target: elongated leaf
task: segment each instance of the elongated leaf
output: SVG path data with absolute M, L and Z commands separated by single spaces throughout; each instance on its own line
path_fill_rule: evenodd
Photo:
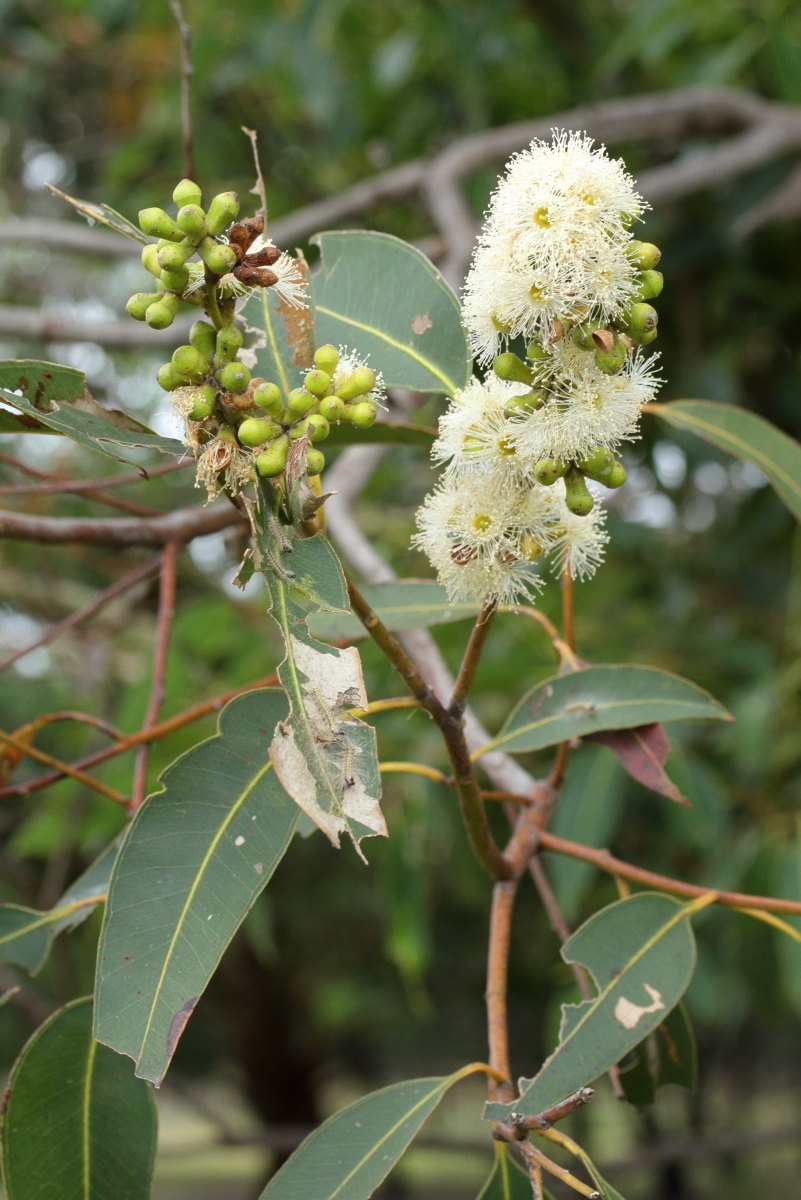
M 670 742 L 661 723 L 653 723 L 626 730 L 611 730 L 588 735 L 585 740 L 607 746 L 618 759 L 629 775 L 640 783 L 678 803 L 690 807 L 689 803 L 666 773 L 664 764 L 671 750 Z
M 479 612 L 479 605 L 465 602 L 450 603 L 444 587 L 432 581 L 420 580 L 402 580 L 397 582 L 367 586 L 362 589 L 363 595 L 387 628 L 393 631 L 452 622 L 474 616 Z M 364 638 L 368 635 L 361 621 L 353 613 L 337 614 L 319 612 L 308 615 L 308 627 L 313 637 L 331 640 Z
M 488 1103 L 485 1118 L 504 1121 L 513 1110 L 534 1116 L 589 1083 L 615 1063 L 652 1031 L 678 1002 L 691 980 L 696 958 L 695 942 L 688 918 L 706 899 L 685 905 L 662 893 L 640 893 L 611 905 L 594 914 L 561 948 L 564 961 L 581 963 L 592 973 L 599 995 L 578 1005 L 563 1005 L 559 1044 L 534 1078 L 519 1080 L 520 1096 L 511 1104 Z
M 392 235 L 360 230 L 324 232 L 312 239 L 321 248 L 322 268 L 313 278 L 317 342 L 346 346 L 369 358 L 370 365 L 383 374 L 386 385 L 424 392 L 442 392 L 451 395 L 469 381 L 470 357 L 456 297 L 431 262 L 418 250 Z
M 332 425 L 325 443 L 325 447 L 337 445 L 387 444 L 420 446 L 429 451 L 437 435 L 437 431 L 431 427 L 402 422 L 392 423 L 378 422 L 369 429 L 361 430 L 346 422 L 339 422 Z
M 85 374 L 74 368 L 37 360 L 12 360 L 0 362 L 0 387 L 13 392 L 19 391 L 34 407 L 46 409 L 52 401 L 67 402 L 79 400 L 85 393 Z
M 63 192 L 53 185 L 48 183 L 47 188 L 53 193 L 73 206 L 92 225 L 99 223 L 111 229 L 144 245 L 151 245 L 153 240 L 125 217 L 106 204 L 95 204 L 74 198 Z
M 124 830 L 113 842 L 109 844 L 86 870 L 66 891 L 56 907 L 74 910 L 56 921 L 53 927 L 54 935 L 77 926 L 88 917 L 97 905 L 105 900 L 114 863 L 126 832 Z M 82 907 L 74 907 L 78 903 Z
M 162 775 L 163 790 L 151 796 L 136 815 L 117 858 L 111 879 L 97 962 L 95 1032 L 97 1039 L 135 1060 L 137 1074 L 160 1084 L 188 1019 L 226 947 L 288 847 L 298 812 L 276 778 L 266 752 L 274 729 L 287 712 L 285 697 L 276 689 L 262 689 L 233 699 L 220 714 L 218 734 L 180 756 Z
M 319 534 L 309 538 L 292 541 L 291 566 L 293 573 L 292 585 L 303 592 L 313 602 L 335 612 L 349 612 L 349 601 L 346 583 L 340 562 L 329 541 Z
M 532 1184 L 527 1170 L 516 1161 L 508 1145 L 502 1142 L 495 1142 L 495 1158 L 490 1175 L 476 1200 L 532 1200 Z M 552 1200 L 551 1193 L 543 1187 L 543 1200 Z
M 756 465 L 767 475 L 777 493 L 797 520 L 801 520 L 801 444 L 758 415 L 742 408 L 715 402 L 687 400 L 664 404 L 649 404 L 646 409 L 673 426 L 691 432 L 732 455 Z
M 486 748 L 518 753 L 538 749 L 602 730 L 628 728 L 654 722 L 664 722 L 679 719 L 732 719 L 724 707 L 698 686 L 669 672 L 643 666 L 605 665 L 589 667 L 566 675 L 550 678 L 527 693 L 509 716 L 501 732 Z
M 7 1200 L 148 1200 L 156 1146 L 157 1118 L 151 1087 L 134 1076 L 132 1064 L 92 1038 L 92 999 L 78 999 L 55 1013 L 29 1040 L 11 1072 L 2 1129 L 3 1183 Z
M 447 1077 L 424 1078 L 396 1084 L 372 1093 L 344 1109 L 326 1121 L 306 1139 L 268 1184 L 259 1200 L 367 1200 L 387 1175 L 449 1088 L 477 1069 L 471 1065 Z

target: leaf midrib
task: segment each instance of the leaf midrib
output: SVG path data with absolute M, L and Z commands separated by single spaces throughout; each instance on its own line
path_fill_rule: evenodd
M 443 383 L 446 392 L 449 396 L 453 396 L 458 386 L 439 368 L 427 358 L 409 346 L 395 339 L 385 332 L 367 324 L 318 304 L 315 308 L 317 312 L 329 316 L 377 337 L 394 348 L 406 354 L 430 372 Z
M 575 715 L 567 712 L 563 709 L 540 720 L 516 727 L 508 732 L 500 735 L 486 746 L 482 748 L 482 754 L 503 745 L 521 735 L 554 722 Z M 631 705 L 645 706 L 662 705 L 668 705 L 688 707 L 692 701 L 652 698 L 650 699 L 632 699 L 613 701 L 586 701 L 595 705 L 596 711 L 606 711 Z M 596 714 L 592 713 L 580 714 L 580 719 L 585 719 Z M 703 719 L 705 714 L 693 714 L 699 719 Z M 649 722 L 638 722 L 643 725 Z M 582 701 L 573 701 L 577 704 Z

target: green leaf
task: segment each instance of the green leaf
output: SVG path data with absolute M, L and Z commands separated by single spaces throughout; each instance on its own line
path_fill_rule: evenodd
M 151 1087 L 135 1077 L 130 1063 L 92 1039 L 92 999 L 84 997 L 57 1011 L 28 1041 L 10 1075 L 2 1132 L 2 1170 L 6 1200 L 148 1200 L 156 1147 L 157 1117 Z
M 25 399 L 37 408 L 46 407 L 53 401 L 68 402 L 79 400 L 85 393 L 85 377 L 83 372 L 67 366 L 36 360 L 12 360 L 0 362 L 0 387 L 13 392 L 20 391 Z
M 392 423 L 379 422 L 366 430 L 361 430 L 346 422 L 337 422 L 331 426 L 329 434 L 325 442 L 325 446 L 376 444 L 415 445 L 430 450 L 438 432 L 431 427 L 402 422 Z
M 100 223 L 111 229 L 144 245 L 152 244 L 153 240 L 125 217 L 106 204 L 94 204 L 74 198 L 63 192 L 50 183 L 46 184 L 50 191 L 70 204 L 87 219 L 90 225 Z
M 495 1142 L 495 1159 L 491 1173 L 476 1200 L 532 1200 L 532 1186 L 529 1174 L 514 1158 L 508 1145 L 502 1142 Z M 543 1187 L 543 1200 L 552 1200 L 551 1193 Z
M 526 694 L 510 715 L 500 733 L 484 750 L 501 749 L 514 753 L 535 750 L 602 730 L 627 728 L 679 719 L 732 719 L 725 708 L 698 686 L 669 672 L 644 666 L 604 665 L 590 667 L 546 680 Z
M 689 400 L 663 404 L 651 404 L 646 409 L 677 428 L 691 432 L 735 457 L 751 462 L 765 473 L 780 497 L 797 520 L 801 520 L 801 444 L 758 415 L 743 408 L 715 402 Z
M 278 689 L 261 689 L 233 699 L 220 714 L 218 734 L 181 755 L 162 775 L 163 790 L 151 796 L 135 816 L 113 869 L 98 956 L 96 986 L 95 1034 L 99 1040 L 136 1060 L 136 1074 L 160 1084 L 191 1013 L 229 942 L 282 857 L 294 831 L 298 811 L 277 781 L 266 751 L 277 723 L 287 715 L 286 700 Z
M 559 1044 L 534 1078 L 519 1080 L 520 1097 L 508 1105 L 490 1102 L 485 1109 L 485 1119 L 507 1120 L 511 1111 L 534 1115 L 561 1101 L 615 1064 L 659 1024 L 679 1000 L 689 984 L 696 962 L 695 940 L 687 917 L 707 902 L 706 896 L 685 905 L 662 893 L 639 893 L 602 909 L 581 926 L 561 948 L 564 961 L 581 963 L 592 973 L 599 995 L 578 1005 L 563 1005 Z
M 66 891 L 56 907 L 60 909 L 73 908 L 73 911 L 55 922 L 53 929 L 54 936 L 65 930 L 74 928 L 87 918 L 98 904 L 105 901 L 111 874 L 118 852 L 127 830 L 123 831 L 113 842 L 109 844 L 86 870 Z M 95 904 L 87 903 L 93 899 L 97 900 Z M 72 907 L 80 902 L 81 907 Z
M 362 230 L 323 232 L 311 240 L 321 248 L 322 267 L 312 280 L 315 300 L 317 344 L 343 345 L 368 358 L 371 366 L 382 373 L 387 386 L 452 395 L 468 383 L 471 363 L 457 299 L 434 266 L 420 251 L 392 235 Z
M 255 354 L 255 364 L 251 369 L 254 377 L 261 377 L 278 385 L 285 395 L 291 390 L 302 385 L 305 376 L 312 365 L 314 322 L 313 308 L 287 304 L 271 289 L 256 288 L 238 315 L 244 320 L 246 334 L 256 335 L 248 339 L 250 351 Z
M 463 602 L 450 603 L 445 588 L 433 581 L 419 580 L 403 580 L 396 582 L 367 586 L 362 589 L 365 598 L 389 630 L 396 631 L 457 621 L 477 615 L 480 605 Z M 368 636 L 363 624 L 353 613 L 342 614 L 313 613 L 308 616 L 309 631 L 314 637 L 330 640 L 362 638 Z
M 327 1120 L 307 1138 L 269 1182 L 259 1200 L 367 1200 L 388 1174 L 448 1089 L 477 1068 L 471 1065 L 447 1077 L 425 1078 L 399 1083 L 369 1094 Z
M 291 566 L 293 573 L 292 586 L 305 594 L 312 602 L 334 612 L 346 613 L 350 610 L 347 588 L 341 564 L 329 541 L 321 534 L 311 537 L 292 541 Z
M 656 1042 L 658 1055 L 658 1064 L 657 1087 L 673 1083 L 683 1087 L 692 1092 L 696 1091 L 698 1067 L 696 1042 L 691 1021 L 684 1003 L 680 1002 L 660 1024 L 653 1036 Z
M 585 745 L 571 755 L 566 779 L 560 791 L 560 796 L 549 825 L 550 831 L 563 838 L 594 847 L 606 845 L 616 825 L 624 793 L 622 770 L 613 755 L 606 748 Z M 575 920 L 582 899 L 597 870 L 592 864 L 557 854 L 545 854 L 547 871 L 560 906 L 568 922 Z

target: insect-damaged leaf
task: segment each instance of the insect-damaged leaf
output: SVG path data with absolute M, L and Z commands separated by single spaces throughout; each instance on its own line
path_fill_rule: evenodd
M 259 1200 L 368 1200 L 401 1156 L 425 1121 L 450 1087 L 479 1068 L 471 1065 L 447 1077 L 426 1078 L 399 1083 L 369 1094 L 327 1120 L 306 1139 L 268 1184 Z
M 689 807 L 690 803 L 682 794 L 664 770 L 664 764 L 671 750 L 670 742 L 661 723 L 653 723 L 625 730 L 610 730 L 587 735 L 584 740 L 607 746 L 618 759 L 629 775 L 640 783 L 678 803 Z
M 511 713 L 499 735 L 484 750 L 501 749 L 514 753 L 536 750 L 576 737 L 584 737 L 600 730 L 630 728 L 649 723 L 683 719 L 732 719 L 724 707 L 698 686 L 669 672 L 643 666 L 617 665 L 598 665 L 548 679 L 528 692 Z
M 532 1200 L 532 1184 L 527 1170 L 517 1162 L 507 1144 L 499 1141 L 495 1143 L 495 1158 L 490 1175 L 476 1200 Z M 543 1200 L 552 1200 L 551 1193 L 543 1187 L 542 1192 Z
M 92 999 L 84 997 L 59 1010 L 36 1031 L 23 1050 L 11 1073 L 2 1130 L 3 1183 L 7 1200 L 148 1200 L 156 1147 L 157 1119 L 151 1087 L 134 1076 L 132 1064 L 92 1038 Z
M 694 1034 L 689 1016 L 681 1001 L 664 1019 L 650 1035 L 637 1045 L 620 1067 L 620 1081 L 627 1100 L 637 1108 L 654 1103 L 658 1089 L 671 1082 L 694 1092 L 697 1081 L 697 1054 Z
M 287 716 L 286 698 L 278 689 L 260 689 L 235 698 L 220 714 L 218 734 L 181 755 L 162 775 L 163 789 L 146 800 L 131 824 L 113 870 L 97 961 L 95 1035 L 101 1041 L 135 1060 L 137 1074 L 158 1084 L 164 1076 L 181 1033 L 230 940 L 285 853 L 296 824 L 298 811 L 281 786 L 268 758 L 269 743 L 277 722 Z
M 561 948 L 564 961 L 581 963 L 592 973 L 599 995 L 578 1005 L 563 1005 L 559 1044 L 534 1078 L 519 1080 L 520 1096 L 510 1104 L 489 1103 L 485 1109 L 486 1119 L 506 1120 L 512 1111 L 535 1116 L 590 1082 L 614 1064 L 662 1022 L 686 990 L 695 966 L 695 942 L 688 917 L 707 902 L 707 896 L 685 905 L 662 893 L 640 893 L 602 909 L 581 926 Z

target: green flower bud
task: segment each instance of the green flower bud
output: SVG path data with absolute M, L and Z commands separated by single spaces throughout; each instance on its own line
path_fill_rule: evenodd
M 191 327 L 189 335 L 190 344 L 196 348 L 203 356 L 209 359 L 213 359 L 215 354 L 217 332 L 211 324 L 202 320 L 197 320 Z
M 331 378 L 326 371 L 320 369 L 316 369 L 308 372 L 304 380 L 304 388 L 315 396 L 321 397 L 325 395 L 331 384 Z
M 655 244 L 634 240 L 627 246 L 627 253 L 641 271 L 651 270 L 656 267 L 661 258 L 661 251 Z
M 582 473 L 594 478 L 600 475 L 608 474 L 615 462 L 613 455 L 608 449 L 599 446 L 576 464 Z
M 157 373 L 157 381 L 162 388 L 166 391 L 174 391 L 176 388 L 187 385 L 188 381 L 175 367 L 171 362 L 162 366 Z
M 658 322 L 658 313 L 652 306 L 646 303 L 636 303 L 622 315 L 620 323 L 625 332 L 638 344 L 643 344 L 644 336 L 656 330 Z
M 325 467 L 325 455 L 319 450 L 310 448 L 307 452 L 306 461 L 307 471 L 310 476 L 319 475 Z
M 526 534 L 521 537 L 519 549 L 522 556 L 529 561 L 535 561 L 542 556 L 545 547 L 535 536 Z
M 603 372 L 610 375 L 618 373 L 626 362 L 627 351 L 625 345 L 616 337 L 610 350 L 606 351 L 599 348 L 595 350 L 594 358 L 596 366 Z
M 256 447 L 268 442 L 273 442 L 281 433 L 281 427 L 274 422 L 263 418 L 247 418 L 239 425 L 238 432 L 239 441 L 244 445 L 250 447 Z
M 225 227 L 235 220 L 239 210 L 238 196 L 235 192 L 231 191 L 216 195 L 210 204 L 206 218 L 206 228 L 209 235 L 213 237 L 221 233 Z
M 657 329 L 653 329 L 640 338 L 639 337 L 637 344 L 644 346 L 649 344 L 655 340 L 657 336 Z
M 610 471 L 602 481 L 606 487 L 613 489 L 620 487 L 626 480 L 627 475 L 625 469 L 621 463 L 615 462 Z
M 646 301 L 656 297 L 662 292 L 664 279 L 662 273 L 650 269 L 643 272 L 640 277 L 640 287 L 636 297 L 640 301 Z
M 364 367 L 357 367 L 343 384 L 336 389 L 336 395 L 347 402 L 355 399 L 370 392 L 375 385 L 376 375 L 372 369 Z
M 216 274 L 224 274 L 232 269 L 236 264 L 236 255 L 232 247 L 215 242 L 212 238 L 207 236 L 203 238 L 197 248 L 199 256 L 209 269 Z
M 251 376 L 249 369 L 242 363 L 236 361 L 228 363 L 217 372 L 217 378 L 223 388 L 229 391 L 237 393 L 243 392 L 247 389 Z
M 219 368 L 233 360 L 243 343 L 243 333 L 237 325 L 228 325 L 216 332 L 215 348 L 213 358 L 214 366 Z
M 330 430 L 330 424 L 326 417 L 318 413 L 309 416 L 306 423 L 310 431 L 310 437 L 312 442 L 316 442 L 324 440 L 328 437 Z
M 304 436 L 309 428 L 309 418 L 301 418 L 292 425 L 288 431 L 288 435 L 291 440 L 298 440 Z
M 255 466 L 260 475 L 267 477 L 273 477 L 282 473 L 285 467 L 289 445 L 289 440 L 285 435 L 276 439 L 271 446 L 256 457 Z
M 131 296 L 126 305 L 126 312 L 132 317 L 137 320 L 144 321 L 147 310 L 152 304 L 158 301 L 164 296 L 164 291 L 152 293 L 137 293 Z
M 595 327 L 590 324 L 576 325 L 572 330 L 571 337 L 573 342 L 578 348 L 588 351 L 595 351 L 596 345 L 592 337 Z
M 145 319 L 150 328 L 163 329 L 171 325 L 180 306 L 180 298 L 170 293 L 165 293 L 161 299 L 152 303 L 147 309 L 145 315 Z
M 213 409 L 217 394 L 217 389 L 210 385 L 204 385 L 196 389 L 194 406 L 188 415 L 190 420 L 197 421 L 203 420 L 210 415 Z
M 175 219 L 176 224 L 186 236 L 196 239 L 206 235 L 205 212 L 200 206 L 194 203 L 188 203 L 179 209 Z
M 183 239 L 180 244 L 168 244 L 158 248 L 157 259 L 161 270 L 175 271 L 181 269 L 195 251 L 195 247 L 187 239 Z
M 361 429 L 368 429 L 374 424 L 377 413 L 377 407 L 375 403 L 370 401 L 366 401 L 352 406 L 350 418 L 355 427 Z
M 293 390 L 288 394 L 287 401 L 287 406 L 291 413 L 296 414 L 304 414 L 309 412 L 314 404 L 316 398 L 303 388 L 298 388 Z
M 503 380 L 525 383 L 531 385 L 534 381 L 534 375 L 530 368 L 515 354 L 511 352 L 507 352 L 496 357 L 493 364 L 494 373 Z
M 190 179 L 185 178 L 179 182 L 174 190 L 172 198 L 175 203 L 180 207 L 191 204 L 196 205 L 200 205 L 202 197 L 201 190 L 197 183 Z
M 526 354 L 527 358 L 532 361 L 542 361 L 546 360 L 550 357 L 549 352 L 546 346 L 540 342 L 533 341 L 527 345 Z
M 509 415 L 520 412 L 528 412 L 537 411 L 543 407 L 547 400 L 549 394 L 546 388 L 539 387 L 519 396 L 508 397 L 505 402 L 505 412 Z
M 172 362 L 176 369 L 183 375 L 190 376 L 197 372 L 198 368 L 202 365 L 204 361 L 203 357 L 197 349 L 191 345 L 182 345 L 175 350 L 172 356 Z
M 558 460 L 549 458 L 538 461 L 533 468 L 533 473 L 536 480 L 541 484 L 545 486 L 551 486 L 559 478 L 563 477 L 568 469 L 568 465 Z
M 571 466 L 565 474 L 565 498 L 568 509 L 575 515 L 587 516 L 594 506 L 594 499 L 588 489 L 583 476 L 576 466 Z
M 158 259 L 158 248 L 154 243 L 144 247 L 142 251 L 141 260 L 144 267 L 152 274 L 158 278 L 161 273 L 161 268 Z
M 314 363 L 316 368 L 326 372 L 330 376 L 332 377 L 340 358 L 339 351 L 332 344 L 327 344 L 318 348 L 314 355 Z
M 172 218 L 162 208 L 154 207 L 140 210 L 139 215 L 139 221 L 140 227 L 146 234 L 174 242 L 181 242 L 184 236 L 183 232 Z
M 165 286 L 168 290 L 177 294 L 182 294 L 186 287 L 189 281 L 189 271 L 185 266 L 173 271 L 169 270 L 162 270 L 161 275 L 161 279 Z
M 278 419 L 282 418 L 284 411 L 284 406 L 280 390 L 274 383 L 262 382 L 253 389 L 252 396 L 254 404 L 270 413 L 270 415 Z
M 342 419 L 345 411 L 346 405 L 339 397 L 334 395 L 327 396 L 320 400 L 319 407 L 319 412 L 330 422 L 338 421 Z

